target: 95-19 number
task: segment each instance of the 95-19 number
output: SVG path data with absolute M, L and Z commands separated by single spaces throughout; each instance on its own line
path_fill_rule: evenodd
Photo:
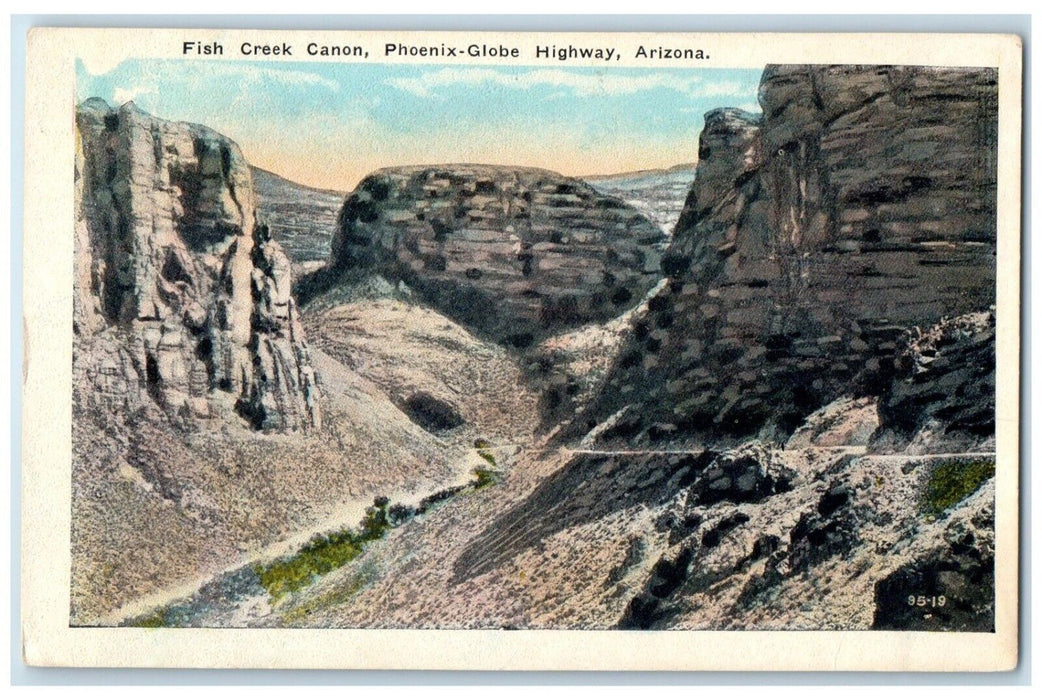
M 947 602 L 946 597 L 942 595 L 937 596 L 909 595 L 907 601 L 909 606 L 918 607 L 932 607 L 930 608 L 944 607 Z

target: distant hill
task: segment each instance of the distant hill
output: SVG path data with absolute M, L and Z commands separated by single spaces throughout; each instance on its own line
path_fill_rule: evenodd
M 662 228 L 667 235 L 671 235 L 695 176 L 696 164 L 687 163 L 666 169 L 647 170 L 609 175 L 596 175 L 582 178 L 598 191 L 621 199 L 635 208 Z
M 673 165 L 667 168 L 653 168 L 615 173 L 592 174 L 584 175 L 579 178 L 587 181 L 604 180 L 609 180 L 670 174 L 671 173 L 693 171 L 697 168 L 697 162 L 690 162 Z
M 270 225 L 277 239 L 290 259 L 296 263 L 328 260 L 331 240 L 341 206 L 347 193 L 311 188 L 291 181 L 263 169 L 251 166 L 255 192 L 258 198 L 257 209 L 260 214 Z

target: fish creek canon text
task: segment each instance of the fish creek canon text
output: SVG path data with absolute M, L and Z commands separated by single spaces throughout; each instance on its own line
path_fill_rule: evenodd
M 397 42 L 384 44 L 383 57 L 452 58 L 521 58 L 521 48 L 507 45 L 479 43 L 455 46 L 443 43 L 435 44 L 409 44 Z M 535 59 L 549 59 L 563 62 L 576 60 L 619 61 L 623 55 L 614 47 L 580 47 L 554 44 L 535 46 Z M 639 45 L 634 54 L 635 59 L 707 60 L 710 55 L 702 48 L 651 46 Z M 363 45 L 327 45 L 311 42 L 305 48 L 306 56 L 369 58 L 369 51 Z M 272 43 L 243 42 L 239 47 L 239 54 L 245 56 L 295 56 L 294 46 L 286 42 Z M 221 56 L 225 53 L 223 45 L 218 42 L 183 41 L 181 45 L 181 55 Z

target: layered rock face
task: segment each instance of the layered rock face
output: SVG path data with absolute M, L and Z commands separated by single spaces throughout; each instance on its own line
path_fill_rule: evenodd
M 278 231 L 280 245 L 292 262 L 307 265 L 313 269 L 328 260 L 331 235 L 336 226 L 338 213 L 344 199 L 344 193 L 306 187 L 259 168 L 250 166 L 256 198 L 257 213 L 273 228 Z
M 878 394 L 902 370 L 896 360 L 917 330 L 957 315 L 987 310 L 995 301 L 997 87 L 994 69 L 772 66 L 765 70 L 759 94 L 763 117 L 728 109 L 709 112 L 701 139 L 697 177 L 662 265 L 671 283 L 651 304 L 649 314 L 634 326 L 633 338 L 596 408 L 578 422 L 572 433 L 578 435 L 612 416 L 614 429 L 604 433 L 632 441 L 750 434 L 766 426 L 788 434 L 809 413 L 843 395 Z M 988 431 L 987 420 L 965 416 L 952 430 Z M 977 376 L 987 375 L 985 351 Z
M 588 177 L 584 180 L 598 191 L 619 198 L 633 206 L 645 216 L 660 226 L 671 237 L 693 183 L 696 168 L 694 164 L 684 164 L 664 170 L 653 170 L 609 176 Z
M 77 113 L 75 330 L 77 343 L 75 364 L 86 399 L 109 410 L 135 410 L 153 404 L 185 428 L 216 415 L 226 396 L 256 429 L 284 431 L 308 428 L 320 423 L 317 388 L 295 302 L 291 295 L 290 263 L 266 226 L 256 221 L 250 171 L 236 144 L 203 126 L 163 121 L 138 110 L 131 102 L 115 110 L 96 98 L 81 105 Z
M 330 267 L 318 276 L 328 279 L 350 269 L 373 270 L 405 282 L 435 308 L 476 331 L 512 346 L 527 347 L 537 338 L 594 321 L 604 321 L 635 305 L 658 279 L 663 232 L 619 199 L 600 194 L 585 184 L 544 170 L 473 165 L 386 168 L 367 177 L 344 203 L 333 242 Z

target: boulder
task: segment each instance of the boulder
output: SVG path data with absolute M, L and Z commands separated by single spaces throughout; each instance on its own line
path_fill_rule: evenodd
M 795 474 L 792 470 L 773 462 L 770 450 L 761 444 L 753 442 L 720 455 L 700 474 L 690 488 L 690 500 L 693 505 L 711 505 L 725 500 L 734 503 L 756 502 L 775 494 L 789 490 Z

